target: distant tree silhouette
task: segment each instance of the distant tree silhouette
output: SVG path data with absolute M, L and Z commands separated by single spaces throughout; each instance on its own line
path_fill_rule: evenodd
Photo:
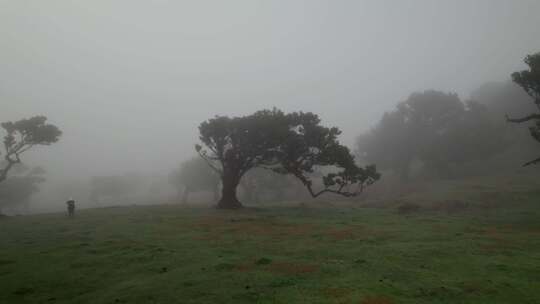
M 451 165 L 459 165 L 475 161 L 483 160 L 503 151 L 506 146 L 504 143 L 503 128 L 501 124 L 496 123 L 490 115 L 487 106 L 474 101 L 468 101 L 464 103 L 463 111 L 459 111 L 459 115 L 455 115 L 452 120 L 443 129 L 439 129 L 429 140 L 427 145 L 422 145 L 422 150 L 418 158 L 425 164 L 426 168 L 434 172 L 440 177 L 447 178 L 456 176 L 450 169 Z
M 28 119 L 23 119 L 13 122 L 5 122 L 1 124 L 2 128 L 8 133 L 4 137 L 4 163 L 0 168 L 0 183 L 6 180 L 9 172 L 13 167 L 15 165 L 21 163 L 21 155 L 35 146 L 40 145 L 48 145 L 57 142 L 62 133 L 55 125 L 50 124 L 46 124 L 47 117 L 43 116 L 35 116 Z
M 416 146 L 410 141 L 411 133 L 407 127 L 407 123 L 399 110 L 384 113 L 377 125 L 368 132 L 362 134 L 357 138 L 356 149 L 360 160 L 369 163 L 376 163 L 380 169 L 389 169 L 399 174 L 401 180 L 406 181 L 409 177 L 410 165 L 416 156 Z
M 13 167 L 14 175 L 0 184 L 0 212 L 2 208 L 22 205 L 26 205 L 30 202 L 31 196 L 39 191 L 39 184 L 45 181 L 44 175 L 45 171 L 40 167 L 30 169 L 20 164 Z
M 537 141 L 531 141 L 530 135 L 526 132 L 517 124 L 509 124 L 500 118 L 509 113 L 516 117 L 526 116 L 537 109 L 531 97 L 518 85 L 510 80 L 505 82 L 493 82 L 484 84 L 471 93 L 471 99 L 477 101 L 486 106 L 491 120 L 502 133 L 496 135 L 501 136 L 505 140 L 501 144 L 501 148 L 508 149 L 504 161 L 512 164 L 523 157 L 523 154 L 530 154 L 537 151 Z
M 527 94 L 532 97 L 537 108 L 540 110 L 540 52 L 535 54 L 526 56 L 524 62 L 529 66 L 529 70 L 525 70 L 518 72 L 512 73 L 512 80 L 524 89 Z M 540 113 L 535 113 L 519 118 L 511 118 L 506 116 L 508 122 L 521 123 L 529 121 L 533 121 L 535 125 L 529 127 L 531 136 L 536 140 L 540 142 Z M 540 157 L 533 160 L 526 162 L 523 166 L 539 163 L 540 161 Z
M 219 176 L 208 166 L 204 160 L 198 157 L 182 162 L 179 168 L 170 173 L 169 178 L 169 183 L 177 189 L 179 199 L 181 199 L 182 203 L 187 203 L 188 197 L 191 192 L 198 191 L 212 191 L 214 195 L 214 199 L 218 200 L 219 184 Z
M 357 152 L 361 159 L 379 164 L 381 168 L 391 169 L 399 174 L 402 180 L 406 181 L 409 177 L 411 163 L 415 160 L 421 161 L 426 169 L 441 177 L 451 177 L 450 165 L 484 158 L 500 150 L 502 137 L 498 135 L 496 124 L 492 123 L 485 106 L 476 102 L 470 101 L 464 104 L 456 94 L 442 92 L 430 90 L 424 92 L 411 94 L 407 100 L 398 104 L 395 110 L 384 114 L 379 123 L 370 131 L 359 136 L 357 140 Z
M 518 85 L 512 81 L 508 81 L 506 82 L 492 82 L 484 84 L 471 93 L 471 99 L 483 104 L 487 106 L 490 113 L 496 121 L 500 121 L 501 115 L 503 116 L 508 113 L 511 113 L 518 116 L 524 116 L 531 112 L 535 111 L 537 108 L 534 104 L 530 96 Z M 500 122 L 508 127 L 508 125 L 503 121 Z
M 294 187 L 298 183 L 293 176 L 284 176 L 275 172 L 261 168 L 254 168 L 246 173 L 241 179 L 240 184 L 244 194 L 244 198 L 250 202 L 257 203 L 261 202 L 261 199 L 266 198 L 276 201 L 280 201 L 284 199 L 287 191 Z
M 237 198 L 236 189 L 243 175 L 251 169 L 257 167 L 266 168 L 281 174 L 291 174 L 300 180 L 312 196 L 316 197 L 324 193 L 333 193 L 346 196 L 356 196 L 367 186 L 379 178 L 374 165 L 363 168 L 357 166 L 348 148 L 338 142 L 337 137 L 342 132 L 337 128 L 328 128 L 321 126 L 319 117 L 312 113 L 295 112 L 286 114 L 278 109 L 259 111 L 247 116 L 235 117 L 218 116 L 202 123 L 199 128 L 201 141 L 206 148 L 196 144 L 196 150 L 212 169 L 218 173 L 222 180 L 222 195 L 217 208 L 233 209 L 243 207 Z M 337 171 L 323 176 L 323 189 L 317 191 L 313 189 L 313 183 L 311 174 L 317 166 L 334 166 Z

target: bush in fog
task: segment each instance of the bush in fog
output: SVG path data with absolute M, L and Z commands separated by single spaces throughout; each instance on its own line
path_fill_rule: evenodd
M 423 165 L 424 169 L 440 177 L 452 177 L 451 167 L 467 162 L 485 158 L 497 153 L 504 147 L 499 125 L 491 117 L 486 106 L 474 101 L 462 102 L 456 94 L 432 91 L 411 94 L 407 100 L 398 104 L 395 110 L 385 113 L 379 122 L 374 128 L 358 137 L 356 149 L 360 159 L 364 161 L 377 163 L 381 168 L 390 169 L 398 173 L 403 180 L 408 180 L 412 162 L 418 159 Z
M 238 208 L 242 206 L 237 198 L 236 191 L 242 177 L 250 170 L 257 167 L 265 167 L 281 174 L 289 174 L 299 179 L 313 197 L 329 192 L 347 196 L 354 196 L 360 193 L 365 185 L 370 184 L 380 177 L 373 166 L 362 168 L 357 166 L 348 148 L 340 144 L 337 138 L 341 132 L 337 127 L 329 128 L 321 126 L 319 117 L 312 113 L 295 112 L 286 114 L 278 109 L 259 111 L 247 116 L 235 117 L 218 116 L 202 123 L 199 128 L 201 141 L 205 148 L 198 144 L 195 149 L 222 178 L 222 195 L 218 204 L 218 208 Z M 313 189 L 313 181 L 309 175 L 317 166 L 332 166 L 338 170 L 322 177 L 324 189 L 317 191 Z
M 169 183 L 177 189 L 178 197 L 184 203 L 186 203 L 191 192 L 202 191 L 210 191 L 214 193 L 215 200 L 217 200 L 220 180 L 218 174 L 212 170 L 204 160 L 198 157 L 183 162 L 180 167 L 169 174 Z
M 3 140 L 4 154 L 4 161 L 1 165 L 0 170 L 0 183 L 6 180 L 9 172 L 15 165 L 21 163 L 21 155 L 25 152 L 38 145 L 49 145 L 58 141 L 62 133 L 55 125 L 45 123 L 47 119 L 45 116 L 35 116 L 28 119 L 23 119 L 13 122 L 10 121 L 2 123 L 1 126 L 6 133 Z
M 532 98 L 537 108 L 537 111 L 540 110 L 540 52 L 532 55 L 527 56 L 524 61 L 529 66 L 529 70 L 525 70 L 513 73 L 512 76 L 513 81 L 523 88 L 524 91 Z M 538 112 L 519 118 L 511 118 L 507 117 L 507 121 L 519 123 L 531 121 L 535 123 L 529 127 L 530 134 L 535 140 L 540 142 L 540 113 Z M 523 164 L 526 165 L 535 164 L 540 162 L 540 157 Z
M 46 173 L 42 168 L 38 167 L 31 169 L 21 165 L 12 166 L 13 176 L 2 183 L 0 183 L 0 213 L 3 208 L 25 207 L 27 208 L 33 195 L 39 191 L 39 184 L 44 182 L 45 178 L 42 176 Z

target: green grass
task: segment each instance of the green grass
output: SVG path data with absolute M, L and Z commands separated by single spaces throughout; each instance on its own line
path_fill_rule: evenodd
M 0 303 L 373 303 L 540 303 L 540 192 L 520 192 L 505 205 L 501 203 L 507 196 L 489 195 L 485 198 L 497 203 L 494 207 L 472 208 L 451 213 L 430 211 L 421 211 L 406 215 L 399 214 L 395 208 L 328 207 L 324 208 L 289 207 L 266 207 L 236 211 L 221 211 L 203 208 L 185 208 L 169 206 L 108 208 L 79 211 L 73 220 L 62 214 L 38 215 L 0 219 Z M 482 201 L 482 197 L 476 197 L 474 202 Z

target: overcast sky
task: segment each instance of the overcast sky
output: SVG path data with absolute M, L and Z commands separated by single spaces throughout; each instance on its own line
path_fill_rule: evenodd
M 165 173 L 183 159 L 192 155 L 199 123 L 215 114 L 240 115 L 275 106 L 287 111 L 300 110 L 319 113 L 325 125 L 335 125 L 343 130 L 343 142 L 351 145 L 355 136 L 375 123 L 383 113 L 414 91 L 432 89 L 456 92 L 465 99 L 473 89 L 486 82 L 507 80 L 511 72 L 524 68 L 522 61 L 524 55 L 540 51 L 540 0 L 505 1 L 489 0 L 340 1 L 336 0 L 231 1 L 69 0 L 0 0 L 0 121 L 13 120 L 38 114 L 45 115 L 65 132 L 59 144 L 34 151 L 28 158 L 32 164 L 42 165 L 53 176 L 84 176 L 118 174 L 127 171 Z

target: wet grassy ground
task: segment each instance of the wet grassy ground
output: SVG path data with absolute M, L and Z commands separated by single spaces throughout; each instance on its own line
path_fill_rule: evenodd
M 400 215 L 395 207 L 373 208 L 355 206 L 323 207 L 266 207 L 227 212 L 204 208 L 183 208 L 176 206 L 130 207 L 81 210 L 73 220 L 60 214 L 14 217 L 0 220 L 0 303 L 373 303 L 540 303 L 540 192 L 528 191 L 513 195 L 488 195 L 480 208 L 458 206 L 454 209 L 435 210 L 428 208 Z

